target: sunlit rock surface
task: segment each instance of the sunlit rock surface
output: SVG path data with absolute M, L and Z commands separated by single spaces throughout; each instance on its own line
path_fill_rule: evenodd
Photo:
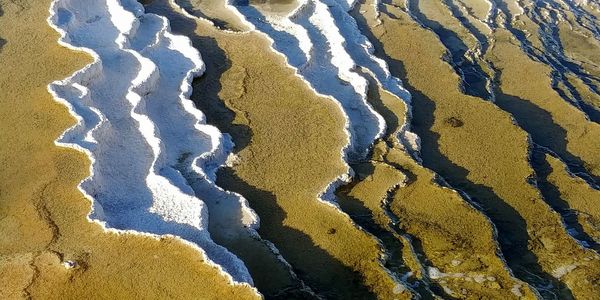
M 0 0 L 0 124 L 3 133 L 0 157 L 0 298 L 129 298 L 302 299 L 596 299 L 600 292 L 600 3 L 594 1 L 430 0 L 142 0 L 56 0 L 52 1 Z

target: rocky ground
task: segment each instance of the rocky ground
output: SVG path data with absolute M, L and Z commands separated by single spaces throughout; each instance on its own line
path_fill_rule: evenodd
M 92 17 L 77 23 L 86 7 L 69 0 L 54 0 L 55 17 L 49 20 L 51 1 L 0 0 L 0 299 L 164 298 L 241 299 L 249 298 L 288 299 L 599 299 L 600 287 L 600 5 L 597 1 L 436 0 L 432 1 L 368 0 L 239 1 L 177 0 L 104 0 Z M 200 123 L 184 127 L 183 122 L 166 121 L 154 105 L 169 94 L 169 77 L 136 98 L 114 96 L 125 73 L 110 73 L 110 56 L 101 57 L 104 73 L 71 86 L 90 91 L 91 98 L 74 99 L 69 110 L 47 91 L 49 83 L 66 78 L 94 61 L 89 53 L 67 49 L 90 38 L 77 28 L 98 22 L 119 29 L 130 26 L 112 14 L 116 10 L 130 11 L 137 19 L 120 40 L 89 39 L 89 45 L 99 53 L 114 48 L 140 60 L 151 57 L 163 77 L 179 65 L 176 57 L 152 56 L 162 45 L 141 38 L 146 29 L 170 38 L 170 33 L 188 38 L 166 46 L 193 59 L 198 52 L 185 51 L 185 44 L 199 52 L 204 68 L 191 83 L 190 97 Z M 199 204 L 198 224 L 182 217 L 191 210 L 176 207 L 164 213 L 154 204 L 169 200 L 168 188 L 173 185 Z M 117 188 L 120 164 L 110 159 L 105 149 L 114 149 L 133 165 L 156 154 L 152 166 L 133 173 Z M 105 132 L 123 127 L 139 135 L 140 142 L 133 142 L 133 133 L 124 135 L 122 146 Z M 189 137 L 202 136 L 213 150 L 184 146 Z M 150 26 L 156 14 L 170 25 L 162 31 Z M 92 127 L 84 109 L 95 112 L 103 121 Z M 115 82 L 111 95 L 98 82 Z M 209 158 L 222 149 L 224 163 Z M 50 24 L 65 29 L 63 41 Z M 151 190 L 146 199 L 137 194 L 138 188 Z M 168 182 L 153 189 L 154 177 Z M 69 127 L 74 140 L 65 141 L 64 133 Z M 117 115 L 105 110 L 114 101 Z M 159 129 L 144 130 L 147 121 Z M 145 224 L 148 215 L 160 221 Z M 125 219 L 118 212 L 129 211 Z

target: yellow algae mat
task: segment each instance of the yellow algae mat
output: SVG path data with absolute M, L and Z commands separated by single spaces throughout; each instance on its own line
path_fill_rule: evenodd
M 596 299 L 600 291 L 600 4 L 569 1 L 451 0 L 416 1 L 384 0 L 229 1 L 185 0 L 43 0 L 0 0 L 0 299 Z

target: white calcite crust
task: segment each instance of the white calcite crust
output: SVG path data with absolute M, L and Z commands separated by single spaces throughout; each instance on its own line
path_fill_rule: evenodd
M 390 74 L 386 62 L 373 55 L 374 47 L 360 31 L 356 22 L 350 14 L 356 1 L 346 0 L 302 0 L 297 8 L 286 16 L 264 14 L 255 7 L 246 5 L 235 5 L 235 1 L 230 1 L 229 8 L 245 20 L 250 28 L 263 34 L 272 41 L 272 46 L 274 50 L 284 56 L 288 63 L 316 94 L 332 99 L 340 107 L 346 118 L 346 131 L 349 140 L 342 154 L 346 161 L 354 161 L 364 159 L 376 139 L 382 137 L 386 129 L 385 120 L 368 104 L 367 93 L 370 85 L 367 75 L 373 78 L 377 85 L 404 102 L 409 112 L 402 128 L 398 134 L 398 140 L 409 150 L 418 151 L 419 143 L 418 137 L 409 131 L 410 107 L 410 95 L 402 86 L 401 81 Z M 334 192 L 339 186 L 349 182 L 353 174 L 349 167 L 347 172 L 341 175 L 326 187 L 319 198 L 336 206 Z
M 213 242 L 208 231 L 209 212 L 207 203 L 220 202 L 222 208 L 210 213 L 211 221 L 226 234 L 244 228 L 254 235 L 259 223 L 258 218 L 241 195 L 222 190 L 214 183 L 217 169 L 224 164 L 233 146 L 229 136 L 223 134 L 216 128 L 206 124 L 205 116 L 194 105 L 190 99 L 192 79 L 203 74 L 205 67 L 200 55 L 188 38 L 171 34 L 168 20 L 153 14 L 146 14 L 142 5 L 134 0 L 55 0 L 50 9 L 49 24 L 61 34 L 59 43 L 64 46 L 90 54 L 95 61 L 63 80 L 54 82 L 47 87 L 56 100 L 68 107 L 77 122 L 56 141 L 58 145 L 74 148 L 87 154 L 91 161 L 90 175 L 78 187 L 93 204 L 89 219 L 103 225 L 106 230 L 152 236 L 171 235 L 182 238 L 184 242 L 196 248 L 208 262 L 213 264 L 235 284 L 252 284 L 252 278 L 242 261 L 223 247 Z

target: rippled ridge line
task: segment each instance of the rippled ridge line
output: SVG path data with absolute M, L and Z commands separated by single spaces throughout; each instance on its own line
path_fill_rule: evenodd
M 195 108 L 189 97 L 191 93 L 191 80 L 204 72 L 204 62 L 186 37 L 171 35 L 168 21 L 162 17 L 145 13 L 142 5 L 132 0 L 79 1 L 69 0 L 56 0 L 52 4 L 48 21 L 53 28 L 61 34 L 60 45 L 87 52 L 95 61 L 66 79 L 49 84 L 48 88 L 56 100 L 68 107 L 78 123 L 66 130 L 56 143 L 62 146 L 74 148 L 87 154 L 92 162 L 89 176 L 78 187 L 92 203 L 92 211 L 88 217 L 92 221 L 102 224 L 106 230 L 156 237 L 165 234 L 177 236 L 196 249 L 234 284 L 252 284 L 252 279 L 243 263 L 226 249 L 213 242 L 208 232 L 208 211 L 204 201 L 220 199 L 236 203 L 243 222 L 252 232 L 258 225 L 258 219 L 241 196 L 224 191 L 214 184 L 216 171 L 224 162 L 233 145 L 228 136 L 222 135 L 215 127 L 206 125 L 204 114 Z

